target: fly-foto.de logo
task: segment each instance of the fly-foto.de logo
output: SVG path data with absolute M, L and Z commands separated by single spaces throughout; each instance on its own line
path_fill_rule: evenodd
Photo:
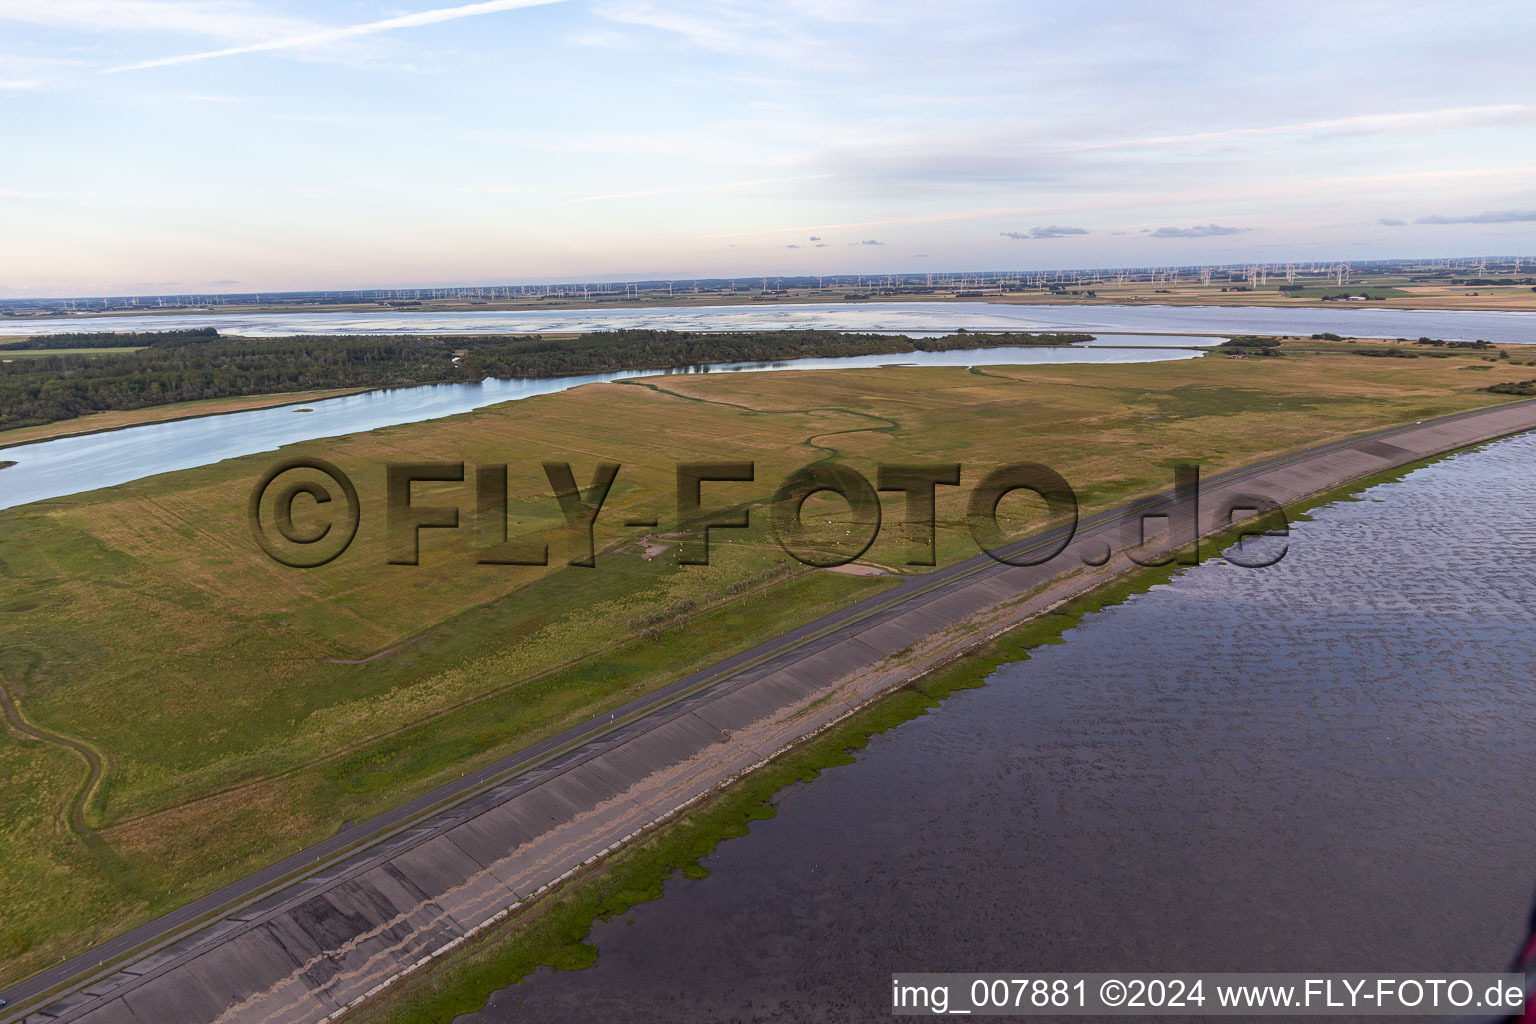
M 1261 553 L 1244 550 L 1248 537 L 1286 537 L 1290 524 L 1281 504 L 1254 493 L 1224 494 L 1213 509 L 1202 509 L 1200 471 L 1192 462 L 1174 465 L 1172 491 L 1083 520 L 1076 492 L 1064 476 L 1042 463 L 1021 461 L 989 468 L 965 492 L 965 526 L 979 551 L 1009 566 L 1043 565 L 1067 554 L 1088 566 L 1105 565 L 1118 548 L 1136 565 L 1197 564 L 1202 533 L 1230 529 L 1235 546 L 1224 553 L 1229 562 L 1252 569 L 1273 565 L 1285 556 L 1287 544 L 1266 544 Z M 963 487 L 961 463 L 877 463 L 873 479 L 847 464 L 821 461 L 785 476 L 770 496 L 761 492 L 754 461 L 679 463 L 675 467 L 675 518 L 668 526 L 680 565 L 709 565 L 711 534 L 749 528 L 755 507 L 765 511 L 773 538 L 786 554 L 804 565 L 821 568 L 843 566 L 862 557 L 881 535 L 883 493 L 901 495 L 909 566 L 935 566 L 938 489 Z M 478 565 L 549 566 L 549 543 L 538 538 L 508 536 L 508 464 L 470 464 L 460 461 L 386 464 L 381 498 L 387 565 L 418 565 L 425 532 L 474 529 L 473 561 Z M 274 561 L 297 569 L 329 564 L 348 550 L 365 514 L 357 486 L 345 471 L 321 458 L 293 458 L 274 465 L 257 482 L 250 495 L 247 515 L 255 541 Z M 549 495 L 563 518 L 573 551 L 567 565 L 597 567 L 596 527 L 623 466 L 615 462 L 598 462 L 583 487 L 569 461 L 542 462 Z M 846 506 L 847 537 L 832 549 L 814 536 L 803 515 L 807 501 L 819 494 L 837 495 Z M 1044 504 L 1048 528 L 1031 536 L 1011 541 L 999 517 L 999 504 L 1015 492 L 1027 492 Z M 458 503 L 423 499 L 413 491 L 417 484 L 461 485 Z M 653 530 L 663 526 L 658 517 L 622 519 L 623 528 Z

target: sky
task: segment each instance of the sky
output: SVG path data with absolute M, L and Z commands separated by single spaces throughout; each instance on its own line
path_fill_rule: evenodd
M 1356 260 L 1405 256 L 1536 255 L 1536 4 L 1519 2 L 1182 3 L 854 0 L 562 0 L 496 0 L 460 5 L 443 0 L 0 0 L 0 296 L 235 292 L 561 281 Z

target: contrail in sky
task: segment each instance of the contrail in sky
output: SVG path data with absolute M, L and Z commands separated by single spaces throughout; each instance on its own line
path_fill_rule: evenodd
M 523 8 L 566 2 L 568 0 L 487 0 L 483 2 L 419 12 L 373 22 L 322 30 L 268 41 L 214 50 L 155 59 L 105 69 L 100 73 L 107 74 L 146 69 L 236 55 L 319 45 L 350 38 Z

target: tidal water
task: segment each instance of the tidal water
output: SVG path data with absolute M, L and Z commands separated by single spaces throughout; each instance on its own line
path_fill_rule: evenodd
M 545 378 L 489 379 L 479 382 L 384 389 L 292 406 L 234 412 L 0 448 L 0 459 L 16 463 L 0 470 L 0 509 L 71 494 L 282 447 L 288 444 L 459 414 L 484 406 L 562 391 L 585 384 L 662 374 L 863 368 L 896 365 L 951 366 L 1147 362 L 1195 358 L 1199 353 L 1185 348 L 999 347 L 981 349 L 716 364 L 661 370 L 639 370 Z M 1213 345 L 1221 339 L 1201 338 L 1200 342 Z
M 996 670 L 982 689 L 959 692 L 939 710 L 876 737 L 855 761 L 778 795 L 778 814 L 705 858 L 708 879 L 669 881 L 664 898 L 594 927 L 598 964 L 577 973 L 542 970 L 460 1024 L 886 1021 L 891 973 L 922 971 L 1501 971 L 1513 954 L 1536 887 L 1536 817 L 1530 810 L 1536 767 L 1536 433 L 1451 458 L 1318 511 L 1294 529 L 1284 561 L 1253 571 L 1212 559 L 1143 595 L 1088 617 L 1058 645 Z
M 958 329 L 1111 331 L 1171 334 L 1279 334 L 1328 332 L 1365 337 L 1430 337 L 1510 343 L 1536 343 L 1536 313 L 1380 309 L 1349 307 L 1296 309 L 1263 307 L 1015 305 L 1002 302 L 921 302 L 817 303 L 515 311 L 330 313 L 193 314 L 59 318 L 0 321 L 0 337 L 63 331 L 143 331 L 214 327 L 225 333 L 257 337 L 299 334 L 395 334 L 573 332 L 639 327 L 676 330 L 733 330 L 814 329 L 895 332 L 946 332 Z

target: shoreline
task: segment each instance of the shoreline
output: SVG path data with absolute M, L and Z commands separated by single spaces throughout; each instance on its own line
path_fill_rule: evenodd
M 296 406 L 383 389 L 379 388 L 351 388 L 308 392 L 281 392 L 270 395 L 240 396 L 251 400 L 248 404 L 236 408 L 191 412 L 116 424 L 109 426 L 82 427 L 24 440 L 14 440 L 5 437 L 11 431 L 0 431 L 0 450 L 51 441 L 118 431 L 137 427 L 164 424 L 251 411 Z M 184 403 L 171 403 L 163 406 L 150 406 L 135 410 L 112 410 L 54 422 L 58 424 L 69 424 L 95 416 L 109 415 L 113 412 L 134 413 L 168 409 Z M 45 429 L 55 424 L 43 424 L 29 427 L 12 428 L 17 431 Z M 236 399 L 207 399 L 208 402 L 240 401 Z M 283 399 L 279 401 L 262 401 L 267 398 Z

